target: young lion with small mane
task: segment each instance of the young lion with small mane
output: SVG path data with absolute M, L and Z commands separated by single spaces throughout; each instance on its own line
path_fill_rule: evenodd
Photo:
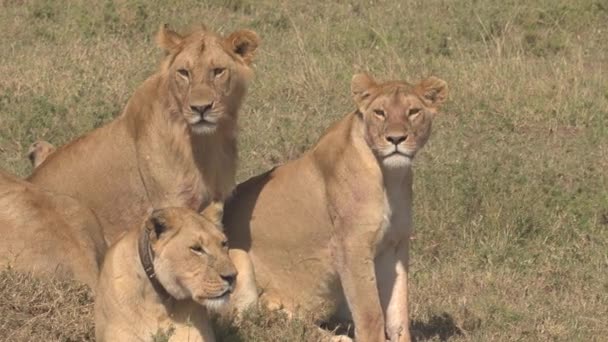
M 29 180 L 43 188 L 79 199 L 96 213 L 102 223 L 106 239 L 110 244 L 128 227 L 133 226 L 149 209 L 173 206 L 190 208 L 198 211 L 212 201 L 223 201 L 234 189 L 237 155 L 237 124 L 238 112 L 246 92 L 247 84 L 252 76 L 251 63 L 259 42 L 258 36 L 250 30 L 241 30 L 224 37 L 202 27 L 184 36 L 163 26 L 157 36 L 158 45 L 167 52 L 159 71 L 138 87 L 120 116 L 106 125 L 80 137 L 51 153 L 34 171 Z M 33 157 L 42 160 L 47 153 L 34 151 Z
M 357 109 L 329 128 L 317 144 L 300 158 L 240 184 L 226 206 L 224 224 L 231 247 L 231 255 L 239 273 L 239 281 L 233 297 L 234 304 L 240 311 L 258 300 L 258 288 L 262 288 L 262 300 L 270 307 L 280 308 L 293 313 L 298 309 L 315 313 L 320 321 L 354 319 L 356 341 L 410 341 L 408 313 L 408 285 L 409 240 L 412 230 L 412 164 L 415 154 L 423 147 L 430 135 L 432 122 L 438 107 L 447 97 L 447 83 L 433 76 L 415 85 L 400 81 L 378 82 L 366 74 L 358 74 L 352 80 L 352 93 Z

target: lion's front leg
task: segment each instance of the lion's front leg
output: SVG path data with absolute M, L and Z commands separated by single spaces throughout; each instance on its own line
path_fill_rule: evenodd
M 386 342 L 384 320 L 376 280 L 373 252 L 368 240 L 361 236 L 357 241 L 344 241 L 336 242 L 333 251 L 333 257 L 348 306 L 352 314 L 355 327 L 355 337 L 358 342 Z
M 386 332 L 388 337 L 391 342 L 408 342 L 411 340 L 409 330 L 408 287 L 407 280 L 408 276 L 409 250 L 409 239 L 405 239 L 395 248 L 391 248 L 386 250 L 378 256 L 376 261 L 378 282 L 381 301 L 385 311 L 386 323 Z
M 258 303 L 258 292 L 253 264 L 249 255 L 246 251 L 239 249 L 229 249 L 229 255 L 237 270 L 238 274 L 235 288 L 231 300 L 230 305 L 231 309 L 234 309 L 240 318 L 243 312 L 250 308 L 255 307 Z

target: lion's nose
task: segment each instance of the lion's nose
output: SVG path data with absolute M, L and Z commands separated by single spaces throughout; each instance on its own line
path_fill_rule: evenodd
M 407 135 L 388 135 L 387 137 L 386 135 L 386 140 L 390 142 L 395 145 L 397 145 L 406 140 L 407 139 Z
M 237 273 L 236 272 L 232 272 L 227 274 L 221 275 L 221 278 L 228 283 L 228 285 L 232 287 L 234 284 L 236 280 Z
M 196 106 L 190 106 L 190 107 L 192 111 L 199 114 L 199 115 L 203 115 L 207 110 L 211 109 L 213 103 L 210 103 L 208 104 Z

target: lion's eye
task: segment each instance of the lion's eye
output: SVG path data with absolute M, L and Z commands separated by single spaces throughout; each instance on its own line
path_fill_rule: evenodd
M 225 68 L 215 68 L 214 67 L 213 72 L 214 77 L 216 77 L 220 76 L 225 72 Z
M 408 116 L 412 116 L 419 113 L 421 109 L 419 108 L 413 108 L 409 110 L 408 115 Z
M 189 71 L 187 69 L 181 68 L 176 71 L 182 76 L 186 78 L 189 78 Z
M 195 246 L 190 247 L 190 250 L 196 254 L 203 255 L 201 254 L 206 254 L 206 251 L 199 245 Z
M 383 110 L 379 109 L 375 109 L 374 112 L 377 116 L 381 117 L 385 117 L 385 112 Z

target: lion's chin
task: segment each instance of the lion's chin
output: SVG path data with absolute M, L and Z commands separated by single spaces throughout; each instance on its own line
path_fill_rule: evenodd
M 398 169 L 403 168 L 410 167 L 412 163 L 412 157 L 399 153 L 394 153 L 382 158 L 382 165 L 387 168 L 392 169 Z
M 228 292 L 223 295 L 219 297 L 211 298 L 204 299 L 201 304 L 211 311 L 216 311 L 220 309 L 226 305 L 229 301 L 230 297 L 230 293 Z
M 217 129 L 217 123 L 212 123 L 204 121 L 200 121 L 197 123 L 189 125 L 193 134 L 202 135 L 207 135 L 215 133 Z

